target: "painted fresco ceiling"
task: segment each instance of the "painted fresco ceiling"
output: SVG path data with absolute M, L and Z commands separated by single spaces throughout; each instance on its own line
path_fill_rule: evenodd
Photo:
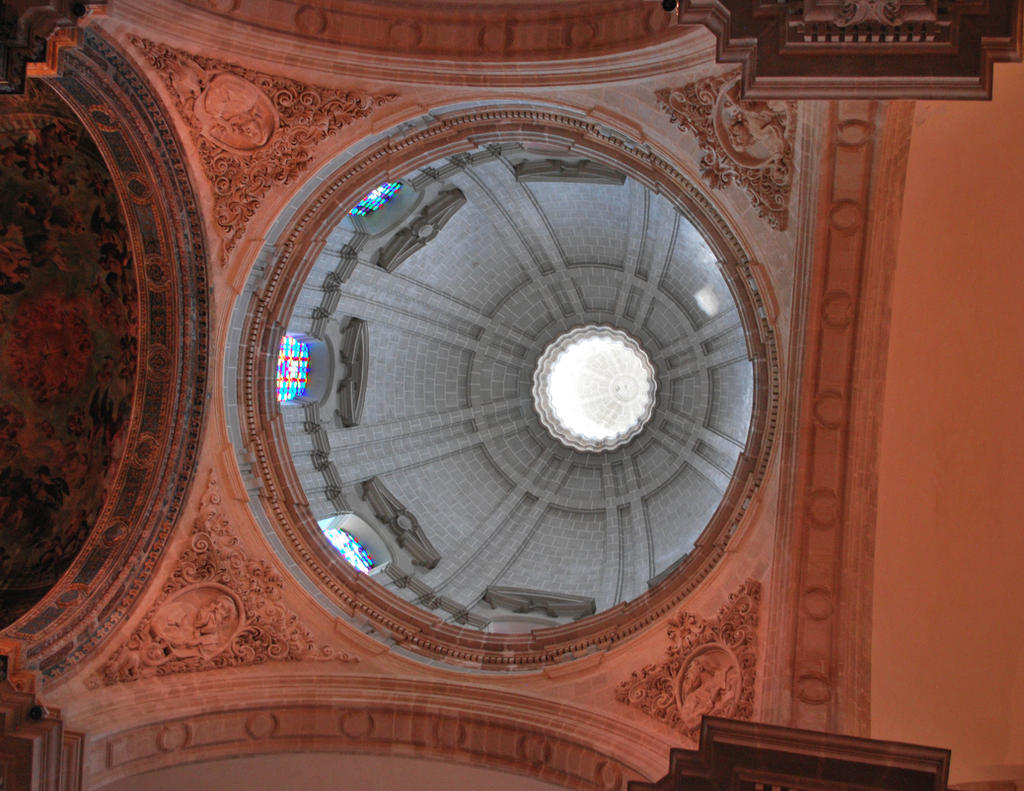
M 68 567 L 100 515 L 114 474 L 130 414 L 136 366 L 139 311 L 135 275 L 125 223 L 110 174 L 84 128 L 49 89 L 34 84 L 24 98 L 6 103 L 0 121 L 0 342 L 4 374 L 0 384 L 0 550 L 0 628 L 11 623 L 38 601 Z

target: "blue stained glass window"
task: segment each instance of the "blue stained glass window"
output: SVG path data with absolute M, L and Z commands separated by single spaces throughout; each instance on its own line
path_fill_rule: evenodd
M 288 336 L 283 336 L 279 348 L 276 384 L 277 398 L 279 402 L 289 401 L 296 397 L 305 395 L 308 378 L 309 351 L 308 345 Z
M 330 542 L 339 552 L 349 564 L 362 573 L 369 573 L 374 564 L 373 559 L 362 544 L 347 532 L 334 527 L 323 529 L 324 534 Z
M 385 182 L 365 196 L 349 213 L 355 216 L 364 216 L 378 210 L 396 194 L 401 189 L 402 185 L 400 182 Z

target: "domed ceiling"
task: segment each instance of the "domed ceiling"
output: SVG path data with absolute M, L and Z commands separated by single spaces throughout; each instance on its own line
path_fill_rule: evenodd
M 97 521 L 115 470 L 130 412 L 136 368 L 139 313 L 136 280 L 127 229 L 111 178 L 93 141 L 67 107 L 44 86 L 33 84 L 24 98 L 8 101 L 0 121 L 0 308 L 0 345 L 5 373 L 0 392 L 0 628 L 7 626 L 37 602 L 69 566 Z
M 372 575 L 379 583 L 450 622 L 490 631 L 517 631 L 570 621 L 637 597 L 689 553 L 720 505 L 747 440 L 755 380 L 737 305 L 715 256 L 697 228 L 666 199 L 608 166 L 534 146 L 504 144 L 444 159 L 405 175 L 398 195 L 372 215 L 346 218 L 331 233 L 298 298 L 288 331 L 313 342 L 309 399 L 281 405 L 293 460 L 317 521 L 351 511 L 371 527 L 368 545 L 389 560 Z M 558 337 L 586 324 L 623 330 L 647 353 L 656 373 L 656 400 L 649 422 L 627 443 L 598 453 L 572 449 L 545 429 L 531 394 L 541 353 Z

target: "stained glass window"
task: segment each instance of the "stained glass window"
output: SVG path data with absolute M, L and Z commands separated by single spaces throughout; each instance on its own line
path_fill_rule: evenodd
M 378 210 L 396 194 L 401 189 L 402 184 L 398 182 L 385 182 L 365 196 L 354 208 L 350 210 L 350 215 L 359 216 L 364 216 Z
M 374 564 L 373 559 L 362 544 L 346 531 L 334 527 L 322 528 L 325 536 L 351 566 L 363 573 L 369 573 Z
M 305 395 L 308 376 L 309 350 L 308 345 L 288 336 L 283 336 L 279 348 L 276 386 L 278 402 L 284 402 Z

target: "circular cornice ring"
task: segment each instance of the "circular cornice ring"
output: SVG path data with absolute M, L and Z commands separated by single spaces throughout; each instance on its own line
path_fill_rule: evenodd
M 473 670 L 535 670 L 598 649 L 605 649 L 645 628 L 673 610 L 705 578 L 724 553 L 728 537 L 734 533 L 764 478 L 774 441 L 778 413 L 779 365 L 774 330 L 744 248 L 710 200 L 668 159 L 595 122 L 553 110 L 518 105 L 482 108 L 431 117 L 424 127 L 408 133 L 378 140 L 330 174 L 289 220 L 276 240 L 277 255 L 252 296 L 237 307 L 244 319 L 240 343 L 237 386 L 241 432 L 248 458 L 240 461 L 258 480 L 265 515 L 293 559 L 303 566 L 310 579 L 345 612 L 369 624 L 380 636 L 413 655 Z M 668 571 L 645 594 L 603 612 L 562 626 L 516 635 L 478 632 L 445 623 L 349 568 L 307 539 L 316 525 L 296 476 L 281 421 L 267 418 L 279 410 L 268 382 L 266 363 L 292 313 L 298 293 L 317 257 L 318 241 L 359 198 L 383 180 L 490 142 L 564 143 L 570 153 L 608 164 L 663 195 L 701 230 L 721 264 L 741 318 L 754 371 L 754 402 L 747 444 L 723 499 L 692 552 Z

